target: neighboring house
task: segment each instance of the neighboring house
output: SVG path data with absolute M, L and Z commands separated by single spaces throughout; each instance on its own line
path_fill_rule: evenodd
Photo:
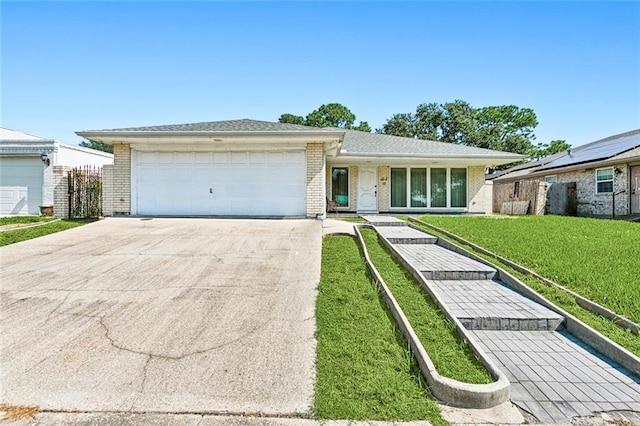
M 53 207 L 53 166 L 62 165 L 74 167 L 87 165 L 100 166 L 114 162 L 112 154 L 81 147 L 64 144 L 51 139 L 43 138 L 18 131 L 0 127 L 0 216 L 15 215 L 39 215 L 41 206 Z
M 111 176 L 105 171 L 105 215 L 206 215 L 324 217 L 328 199 L 336 202 L 338 212 L 487 212 L 491 205 L 491 187 L 484 182 L 484 168 L 521 160 L 521 155 L 444 143 L 333 128 L 318 128 L 299 125 L 242 119 L 238 120 L 75 132 L 79 135 L 114 146 L 114 164 Z
M 581 216 L 612 217 L 614 200 L 615 199 L 615 215 L 640 215 L 640 129 L 638 129 L 599 140 L 532 162 L 513 167 L 489 178 L 496 186 L 506 184 L 516 184 L 523 181 L 544 181 L 550 183 L 567 183 L 576 182 L 577 214 Z

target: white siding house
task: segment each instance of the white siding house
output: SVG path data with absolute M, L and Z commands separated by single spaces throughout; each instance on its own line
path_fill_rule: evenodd
M 100 151 L 61 143 L 56 141 L 5 128 L 0 128 L 0 216 L 17 215 L 40 215 L 40 206 L 53 206 L 53 166 L 60 165 L 74 167 L 89 165 L 94 166 L 100 166 L 113 163 L 113 155 Z

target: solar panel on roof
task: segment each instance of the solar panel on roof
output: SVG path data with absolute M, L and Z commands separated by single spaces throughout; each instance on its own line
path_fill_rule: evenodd
M 540 170 L 553 168 L 593 161 L 609 158 L 634 148 L 640 146 L 640 132 L 634 134 L 600 142 L 596 142 L 581 146 L 571 151 L 571 154 L 560 157 L 544 165 Z

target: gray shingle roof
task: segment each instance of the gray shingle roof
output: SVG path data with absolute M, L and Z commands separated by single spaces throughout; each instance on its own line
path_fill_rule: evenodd
M 266 132 L 309 131 L 316 131 L 320 132 L 327 131 L 334 131 L 334 129 L 312 127 L 308 126 L 285 123 L 263 121 L 247 119 L 241 119 L 237 120 L 233 120 L 179 124 L 164 125 L 137 127 L 110 129 L 98 130 L 101 132 Z
M 516 161 L 524 157 L 522 155 L 448 143 L 364 132 L 332 127 L 320 128 L 294 124 L 262 121 L 246 119 L 234 120 L 180 124 L 96 130 L 77 132 L 80 136 L 86 136 L 92 133 L 112 136 L 121 133 L 133 134 L 138 133 L 192 133 L 206 132 L 219 133 L 271 133 L 340 133 L 344 134 L 341 155 L 366 157 L 385 156 L 438 157 L 479 157 L 509 159 Z
M 449 143 L 434 141 L 363 132 L 351 130 L 346 130 L 340 155 L 351 156 L 381 155 L 390 156 L 400 156 L 404 155 L 419 156 L 472 156 L 493 157 L 497 156 L 504 157 L 513 156 L 515 161 L 524 157 L 516 154 Z

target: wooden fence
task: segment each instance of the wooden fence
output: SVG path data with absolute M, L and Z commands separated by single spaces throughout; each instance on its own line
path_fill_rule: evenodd
M 532 180 L 521 180 L 523 181 L 499 182 L 494 182 L 493 187 L 493 204 L 492 208 L 494 213 L 511 213 L 508 211 L 502 211 L 503 203 L 511 203 L 507 206 L 512 206 L 516 209 L 527 204 L 521 202 L 528 202 L 528 211 L 522 212 L 511 212 L 521 214 L 534 213 L 539 210 L 537 204 L 539 199 L 538 194 L 540 181 Z

